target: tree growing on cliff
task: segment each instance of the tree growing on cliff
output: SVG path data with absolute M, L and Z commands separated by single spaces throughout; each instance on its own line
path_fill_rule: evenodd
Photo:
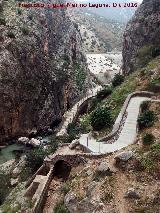
M 119 73 L 115 74 L 115 75 L 112 81 L 113 88 L 114 87 L 118 86 L 123 83 L 124 79 L 124 76 Z

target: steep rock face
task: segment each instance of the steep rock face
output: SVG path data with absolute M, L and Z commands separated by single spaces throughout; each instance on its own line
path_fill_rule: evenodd
M 1 141 L 5 138 L 25 134 L 38 129 L 42 129 L 51 125 L 53 126 L 60 121 L 65 111 L 83 94 L 87 87 L 89 79 L 86 66 L 86 60 L 81 50 L 81 38 L 76 25 L 68 18 L 66 9 L 27 9 L 18 8 L 13 0 L 9 0 L 0 2 L 0 11 L 1 15 L 0 22 L 0 40 L 1 44 L 0 51 L 0 135 Z
M 154 55 L 158 54 L 160 50 L 160 1 L 158 0 L 143 0 L 142 4 L 140 6 L 131 20 L 127 25 L 124 35 L 123 50 L 123 72 L 126 74 L 133 71 L 140 59 L 138 59 L 137 55 L 141 55 L 141 59 L 144 60 L 143 56 L 148 55 L 147 54 L 152 56 L 150 52 L 148 51 L 154 51 Z M 138 52 L 141 50 L 141 53 Z M 143 50 L 141 49 L 144 48 Z

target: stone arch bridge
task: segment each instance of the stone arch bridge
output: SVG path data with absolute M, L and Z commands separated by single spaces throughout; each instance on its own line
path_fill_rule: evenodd
M 77 166 L 86 162 L 85 158 L 82 156 L 77 154 L 63 155 L 57 154 L 53 154 L 55 155 L 50 156 L 45 159 L 43 164 L 32 177 L 26 184 L 27 190 L 26 188 L 25 196 L 34 202 L 34 206 L 32 210 L 33 213 L 40 213 L 44 203 L 48 187 L 53 177 L 61 178 L 62 180 L 66 180 L 70 174 L 71 168 Z

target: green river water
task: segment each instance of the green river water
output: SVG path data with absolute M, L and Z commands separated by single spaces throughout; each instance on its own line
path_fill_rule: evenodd
M 12 145 L 8 145 L 8 146 L 2 149 L 1 148 L 0 155 L 0 164 L 4 163 L 9 160 L 11 160 L 15 158 L 15 154 L 12 152 L 15 150 L 20 150 L 24 148 L 24 147 L 23 145 L 13 144 Z

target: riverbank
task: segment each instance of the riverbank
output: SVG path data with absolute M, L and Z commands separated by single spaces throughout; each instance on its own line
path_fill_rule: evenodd
M 2 148 L 0 152 L 0 165 L 10 160 L 16 159 L 15 158 L 16 156 L 15 151 L 20 151 L 25 149 L 27 148 L 23 145 L 22 145 L 15 143 L 16 144 L 9 145 Z

